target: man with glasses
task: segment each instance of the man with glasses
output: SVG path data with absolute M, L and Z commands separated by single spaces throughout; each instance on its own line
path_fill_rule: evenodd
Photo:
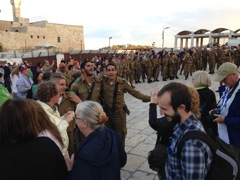
M 220 114 L 213 114 L 217 117 L 213 121 L 218 123 L 218 127 L 219 137 L 225 141 L 227 143 L 235 145 L 240 147 L 240 93 L 239 74 L 237 68 L 235 64 L 228 62 L 222 64 L 219 68 L 216 73 L 215 79 L 213 80 L 218 81 L 223 83 L 227 86 L 221 97 L 217 108 L 220 112 Z

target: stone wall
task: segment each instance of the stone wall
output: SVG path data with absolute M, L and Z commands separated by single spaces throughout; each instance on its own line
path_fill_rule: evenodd
M 78 26 L 58 24 L 48 23 L 47 21 L 43 21 L 35 23 L 30 23 L 23 26 L 19 26 L 17 27 L 12 25 L 11 21 L 0 21 L 0 43 L 2 44 L 5 51 L 28 51 L 34 49 L 38 45 L 47 42 L 56 46 L 57 48 L 51 50 L 54 51 L 58 51 L 67 52 L 71 50 L 85 50 L 84 39 L 84 35 L 83 26 Z

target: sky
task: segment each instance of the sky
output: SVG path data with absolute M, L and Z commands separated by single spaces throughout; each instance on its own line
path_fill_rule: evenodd
M 110 45 L 127 45 L 127 44 L 152 46 L 155 41 L 155 47 L 162 47 L 162 32 L 164 27 L 171 27 L 164 30 L 164 47 L 174 47 L 174 36 L 184 30 L 195 31 L 199 29 L 204 29 L 213 30 L 217 28 L 226 28 L 234 31 L 240 28 L 240 0 L 234 0 L 223 1 L 215 0 L 203 0 L 199 1 L 189 0 L 166 0 L 162 1 L 158 0 L 149 0 L 145 1 L 141 0 L 136 1 L 132 0 L 123 0 L 119 1 L 113 0 L 70 0 L 66 1 L 62 0 L 21 0 L 21 17 L 28 18 L 32 21 L 46 20 L 50 23 L 54 23 L 74 25 L 80 25 L 84 27 L 84 33 L 85 49 L 98 49 L 109 45 L 109 37 L 113 37 L 110 41 Z M 7 20 L 12 21 L 12 7 L 9 0 L 0 0 L 0 20 Z

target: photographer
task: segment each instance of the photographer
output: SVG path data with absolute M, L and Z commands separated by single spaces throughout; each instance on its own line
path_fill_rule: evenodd
M 219 68 L 216 73 L 215 81 L 223 82 L 226 86 L 226 89 L 221 97 L 217 110 L 219 110 L 221 114 L 214 114 L 216 117 L 213 121 L 218 123 L 218 129 L 219 137 L 225 141 L 227 143 L 235 145 L 239 147 L 240 147 L 240 110 L 239 112 L 240 106 L 240 93 L 239 74 L 237 70 L 237 66 L 232 63 L 228 62 L 222 64 Z

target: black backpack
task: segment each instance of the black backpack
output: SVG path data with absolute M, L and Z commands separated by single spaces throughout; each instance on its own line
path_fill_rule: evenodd
M 198 139 L 202 141 L 207 144 L 210 148 L 213 154 L 213 157 L 210 168 L 207 175 L 205 179 L 208 180 L 217 180 L 221 179 L 226 180 L 240 180 L 240 148 L 237 147 L 226 143 L 222 140 L 219 138 L 214 137 L 201 131 L 190 131 L 186 133 L 185 133 L 178 143 L 177 152 L 177 157 L 180 158 L 181 156 L 181 151 L 183 147 L 186 140 L 193 139 Z

